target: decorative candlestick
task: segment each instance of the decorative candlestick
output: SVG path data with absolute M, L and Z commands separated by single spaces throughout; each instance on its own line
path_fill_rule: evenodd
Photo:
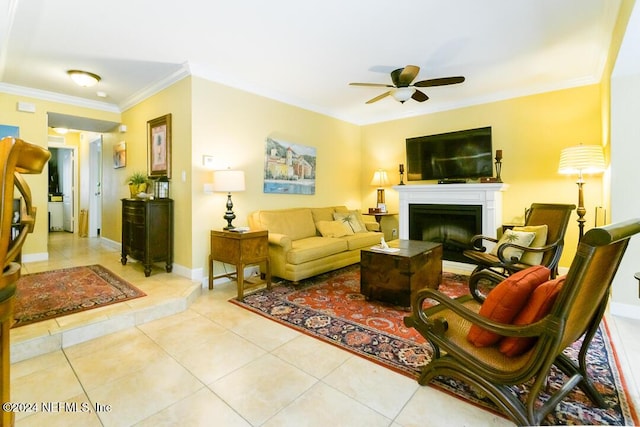
M 501 177 L 501 172 L 502 154 L 502 150 L 496 150 L 495 160 L 496 174 L 496 181 L 498 182 L 502 182 Z
M 404 169 L 404 164 L 399 164 L 399 167 L 400 181 L 399 185 L 405 185 L 403 181 Z

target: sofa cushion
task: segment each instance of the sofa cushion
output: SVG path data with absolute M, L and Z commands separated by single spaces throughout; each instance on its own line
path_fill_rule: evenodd
M 332 237 L 337 238 L 349 235 L 353 235 L 354 233 L 350 226 L 342 221 L 333 221 L 321 220 L 316 222 L 316 227 L 320 233 L 324 237 Z
M 483 316 L 497 322 L 510 324 L 524 306 L 534 289 L 549 279 L 550 270 L 543 266 L 534 266 L 513 274 L 497 285 L 487 296 L 478 313 Z M 468 341 L 479 347 L 489 346 L 498 342 L 502 336 L 472 324 L 467 336 Z
M 299 209 L 288 209 L 269 211 L 260 211 L 260 221 L 265 228 L 270 232 L 287 235 L 294 241 L 308 237 L 316 236 L 316 229 L 310 209 L 305 208 Z
M 380 240 L 383 235 L 382 233 L 372 232 L 365 233 L 356 233 L 342 237 L 342 239 L 346 241 L 348 246 L 348 250 L 355 250 L 370 247 L 380 243 Z
M 292 242 L 292 249 L 286 255 L 286 262 L 293 264 L 300 264 L 325 257 L 348 250 L 346 240 L 315 236 L 297 240 Z
M 335 211 L 335 207 L 324 207 L 322 208 L 311 208 L 311 211 L 314 222 L 316 223 L 320 221 L 334 221 L 333 214 Z
M 541 247 L 547 244 L 548 227 L 545 223 L 544 225 L 532 226 L 517 226 L 512 229 L 515 231 L 534 232 L 535 236 L 529 247 Z M 541 252 L 537 253 L 525 251 L 520 260 L 522 262 L 531 265 L 537 265 L 541 264 L 544 253 Z
M 513 321 L 513 325 L 526 325 L 534 323 L 540 320 L 549 314 L 566 279 L 566 276 L 562 276 L 555 279 L 547 281 L 536 288 L 523 308 L 518 314 Z M 499 351 L 509 357 L 513 357 L 521 354 L 527 351 L 535 344 L 537 337 L 504 337 L 500 342 L 499 347 Z
M 333 215 L 334 219 L 342 221 L 348 224 L 352 229 L 356 233 L 364 233 L 368 231 L 362 219 L 359 211 L 355 210 L 354 211 L 342 212 L 335 212 Z

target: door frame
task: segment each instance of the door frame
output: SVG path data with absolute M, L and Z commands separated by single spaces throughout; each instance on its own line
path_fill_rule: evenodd
M 73 234 L 76 234 L 78 231 L 78 216 L 79 196 L 78 179 L 79 175 L 78 164 L 78 147 L 67 145 L 63 143 L 55 142 L 48 142 L 48 148 L 52 148 L 72 150 L 73 159 L 73 168 L 72 172 L 73 176 L 72 195 L 72 214 Z

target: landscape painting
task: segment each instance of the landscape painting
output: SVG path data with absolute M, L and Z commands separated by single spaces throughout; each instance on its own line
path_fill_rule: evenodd
M 298 194 L 311 195 L 315 194 L 316 148 L 267 138 L 265 152 L 264 183 L 264 193 L 289 194 Z

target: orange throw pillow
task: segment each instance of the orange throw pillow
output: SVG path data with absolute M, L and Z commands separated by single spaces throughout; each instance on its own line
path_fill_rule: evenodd
M 522 309 L 534 289 L 549 279 L 550 270 L 543 266 L 534 266 L 511 275 L 490 291 L 480 309 L 479 314 L 494 321 L 502 323 L 510 323 Z M 478 347 L 483 347 L 492 345 L 498 342 L 502 336 L 473 324 L 470 329 L 467 336 L 467 340 Z
M 523 309 L 516 317 L 513 322 L 514 325 L 526 325 L 537 322 L 549 314 L 566 279 L 566 276 L 562 276 L 542 284 L 535 289 L 527 303 Z M 538 337 L 505 337 L 500 341 L 499 350 L 508 357 L 513 357 L 521 354 L 529 350 L 535 343 Z

